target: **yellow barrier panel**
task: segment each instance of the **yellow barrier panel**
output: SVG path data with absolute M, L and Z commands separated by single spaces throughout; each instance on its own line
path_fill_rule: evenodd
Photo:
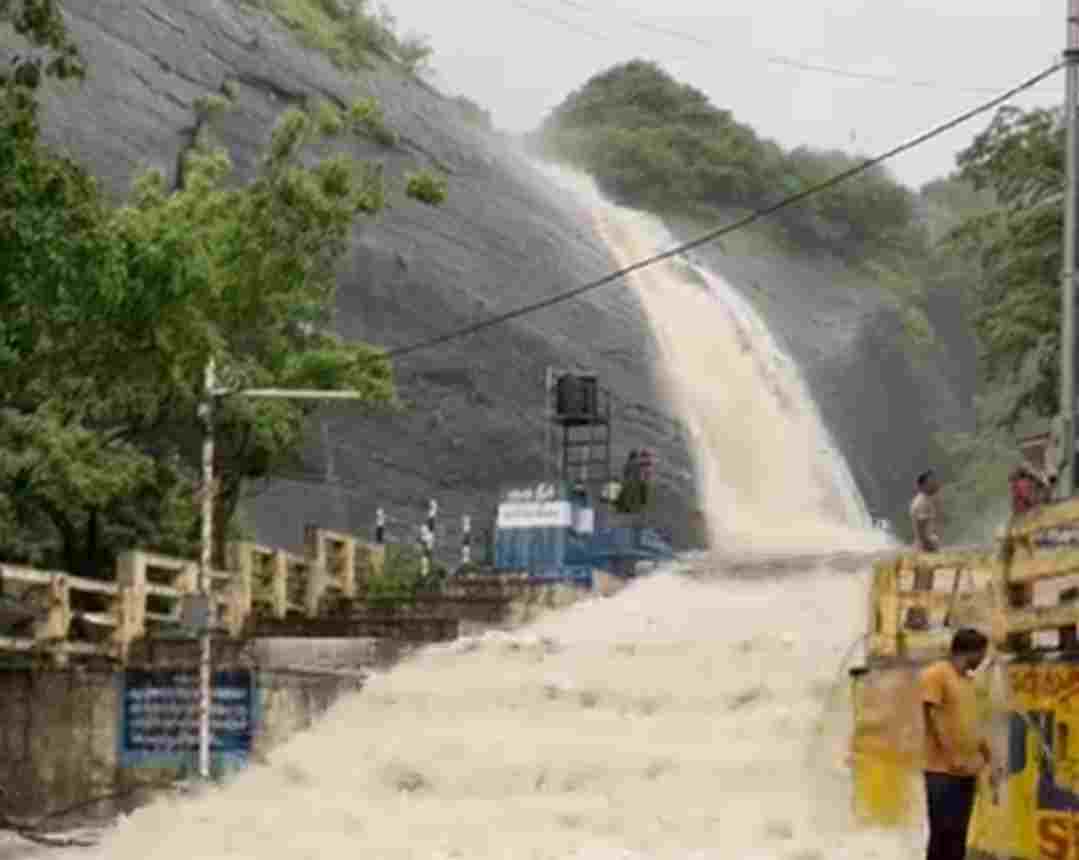
M 866 826 L 889 828 L 906 828 L 915 821 L 918 800 L 916 774 L 908 761 L 883 754 L 863 754 L 854 755 L 854 782 L 855 814 L 858 822 Z
M 996 678 L 999 688 L 990 692 L 991 675 L 978 679 L 980 714 L 1003 777 L 998 790 L 994 792 L 987 773 L 982 775 L 970 831 L 970 856 L 983 860 L 1074 860 L 1079 857 L 1079 661 L 1022 659 L 1009 663 Z M 853 698 L 855 721 L 852 756 L 856 816 L 864 825 L 883 828 L 906 828 L 924 821 L 924 796 L 921 785 L 922 724 L 915 666 L 867 671 L 854 678 Z
M 863 825 L 888 828 L 908 825 L 914 821 L 920 800 L 917 782 L 922 756 L 920 708 L 916 674 L 913 669 L 903 668 L 862 674 L 855 677 L 852 692 L 855 722 L 851 753 L 854 778 L 854 800 L 856 817 Z

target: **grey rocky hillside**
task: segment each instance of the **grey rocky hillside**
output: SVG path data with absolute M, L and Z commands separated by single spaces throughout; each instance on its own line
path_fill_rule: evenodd
M 914 475 L 923 468 L 943 465 L 936 434 L 973 431 L 977 348 L 959 295 L 932 290 L 928 297 L 928 314 L 937 336 L 931 349 L 914 345 L 893 298 L 864 275 L 855 275 L 839 261 L 824 254 L 797 257 L 776 253 L 745 252 L 737 241 L 721 242 L 695 251 L 696 256 L 743 290 L 803 371 L 825 422 L 845 457 L 873 515 L 891 518 L 900 534 L 910 531 L 905 511 L 912 495 Z M 695 232 L 687 228 L 682 231 L 688 238 Z
M 88 61 L 91 75 L 77 94 L 49 94 L 44 119 L 46 140 L 89 165 L 117 197 L 126 195 L 135 172 L 154 166 L 175 182 L 178 163 L 198 130 L 199 101 L 228 91 L 235 105 L 213 120 L 215 137 L 229 149 L 241 176 L 251 173 L 279 112 L 314 96 L 345 106 L 368 95 L 377 98 L 398 141 L 390 147 L 375 139 L 355 147 L 356 156 L 381 161 L 399 188 L 406 173 L 425 168 L 449 177 L 448 202 L 434 210 L 397 195 L 378 219 L 362 223 L 340 283 L 338 326 L 342 333 L 388 348 L 410 344 L 608 272 L 614 264 L 570 202 L 552 193 L 510 144 L 470 123 L 458 104 L 378 58 L 357 75 L 343 71 L 262 14 L 226 0 L 109 0 L 92 4 L 65 4 L 70 26 Z M 688 513 L 696 503 L 692 468 L 679 427 L 659 398 L 651 372 L 654 347 L 640 310 L 628 292 L 615 287 L 397 363 L 399 394 L 407 409 L 398 415 L 367 415 L 345 406 L 328 407 L 313 425 L 299 480 L 278 480 L 249 502 L 248 521 L 261 541 L 296 546 L 306 522 L 364 533 L 372 528 L 379 504 L 388 510 L 391 537 L 412 537 L 432 496 L 447 515 L 490 515 L 499 485 L 541 477 L 543 441 L 542 389 L 546 365 L 594 369 L 616 393 L 615 461 L 633 447 L 650 446 L 659 454 L 660 520 L 686 542 Z
M 396 142 L 373 139 L 355 148 L 355 155 L 377 160 L 398 180 L 417 168 L 443 172 L 450 180 L 446 204 L 431 209 L 397 195 L 382 215 L 357 229 L 338 297 L 338 330 L 390 350 L 473 322 L 606 273 L 615 265 L 574 204 L 548 187 L 513 143 L 476 125 L 454 100 L 445 98 L 395 65 L 375 58 L 367 68 L 348 73 L 266 15 L 229 0 L 102 0 L 66 4 L 70 25 L 89 63 L 90 77 L 78 94 L 51 94 L 46 101 L 46 140 L 88 164 L 118 198 L 126 194 L 138 169 L 155 166 L 176 182 L 179 162 L 199 131 L 199 102 L 228 91 L 234 106 L 213 121 L 216 136 L 229 148 L 241 175 L 250 175 L 276 117 L 287 107 L 320 97 L 343 106 L 365 96 L 377 97 Z M 369 415 L 344 406 L 328 407 L 312 425 L 303 467 L 250 499 L 247 519 L 261 541 L 294 547 L 308 521 L 362 533 L 372 528 L 376 506 L 386 507 L 393 536 L 411 537 L 430 497 L 438 498 L 447 515 L 489 516 L 499 485 L 542 476 L 542 384 L 546 365 L 594 369 L 616 393 L 615 466 L 630 448 L 649 446 L 658 453 L 659 519 L 683 546 L 690 540 L 689 513 L 697 506 L 692 467 L 682 430 L 658 392 L 652 366 L 656 350 L 640 309 L 629 291 L 614 284 L 575 301 L 406 358 L 396 365 L 399 393 L 407 408 L 399 415 Z M 911 473 L 929 455 L 928 436 L 940 410 L 964 411 L 945 356 L 933 355 L 916 363 L 904 349 L 898 320 L 879 290 L 844 286 L 841 264 L 813 265 L 716 247 L 697 252 L 749 294 L 803 366 L 824 413 L 873 508 L 891 514 L 903 507 Z

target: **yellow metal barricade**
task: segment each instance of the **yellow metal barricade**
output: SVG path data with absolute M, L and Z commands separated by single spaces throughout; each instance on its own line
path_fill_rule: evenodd
M 855 722 L 851 753 L 854 782 L 855 813 L 859 821 L 867 826 L 900 827 L 913 823 L 920 812 L 921 795 L 918 782 L 922 754 L 920 709 L 915 670 L 905 669 L 861 673 L 854 676 L 852 692 Z

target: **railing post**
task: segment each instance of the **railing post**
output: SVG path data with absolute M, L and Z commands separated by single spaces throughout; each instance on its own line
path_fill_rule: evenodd
M 117 560 L 117 585 L 123 589 L 131 589 L 135 595 L 131 608 L 130 631 L 131 638 L 143 638 L 146 634 L 146 570 L 145 557 L 140 553 L 132 551 L 121 553 Z
M 348 537 L 342 541 L 340 549 L 340 559 L 338 565 L 339 586 L 343 596 L 347 599 L 354 599 L 356 595 L 356 573 L 355 569 L 357 545 L 356 539 Z
M 898 570 L 900 562 L 897 560 L 890 563 L 880 563 L 876 568 L 877 581 L 879 586 L 878 601 L 880 612 L 880 646 L 881 656 L 898 656 L 900 651 L 899 642 L 900 605 L 898 595 Z
M 253 555 L 250 544 L 243 542 L 231 542 L 227 545 L 228 565 L 231 576 L 228 626 L 232 636 L 239 637 L 247 625 L 253 610 L 254 594 L 254 586 Z
M 308 618 L 316 618 L 319 614 L 322 595 L 325 591 L 330 573 L 327 556 L 326 540 L 320 530 L 315 525 L 308 525 L 305 530 L 306 566 L 307 579 L 305 587 L 305 609 Z
M 47 593 L 48 606 L 46 618 L 38 626 L 35 637 L 48 651 L 56 665 L 65 665 L 67 656 L 67 639 L 69 634 L 71 621 L 70 598 L 70 589 L 66 575 L 56 574 L 50 580 Z
M 429 575 L 431 568 L 431 560 L 433 540 L 433 534 L 427 524 L 421 526 L 419 541 L 421 552 L 421 574 L 425 577 Z
M 273 613 L 276 619 L 282 620 L 287 617 L 288 607 L 288 589 L 289 567 L 286 553 L 282 550 L 276 550 L 273 555 L 272 591 Z
M 114 655 L 122 664 L 126 664 L 132 643 L 140 636 L 138 628 L 140 604 L 145 605 L 145 595 L 132 586 L 125 586 L 117 584 L 112 603 L 112 613 L 115 623 L 112 639 Z
M 1016 555 L 1022 548 L 1030 552 L 1032 546 L 1029 537 L 1018 539 L 1009 534 L 1005 537 L 1004 550 L 1003 579 L 1005 603 L 1007 611 L 1026 608 L 1033 602 L 1033 588 L 1032 584 L 1010 582 L 1012 563 Z M 1028 633 L 1008 633 L 1006 637 L 1006 647 L 1013 652 L 1023 652 L 1031 650 L 1032 636 Z

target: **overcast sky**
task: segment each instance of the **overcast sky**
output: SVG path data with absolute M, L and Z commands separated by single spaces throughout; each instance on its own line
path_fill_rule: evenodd
M 433 43 L 435 84 L 448 93 L 464 93 L 490 110 L 498 127 L 511 131 L 530 130 L 571 91 L 601 69 L 635 58 L 655 59 L 675 77 L 704 91 L 715 103 L 786 147 L 804 144 L 874 155 L 992 97 L 976 90 L 1002 91 L 1046 68 L 1059 57 L 1063 44 L 1066 0 L 383 0 L 405 30 L 427 34 Z M 894 160 L 891 170 L 903 181 L 914 186 L 952 169 L 955 155 L 986 122 L 978 120 Z M 932 82 L 932 87 L 885 84 L 792 68 L 768 61 L 776 57 L 913 82 Z M 1020 101 L 1025 105 L 1062 101 L 1063 72 Z

